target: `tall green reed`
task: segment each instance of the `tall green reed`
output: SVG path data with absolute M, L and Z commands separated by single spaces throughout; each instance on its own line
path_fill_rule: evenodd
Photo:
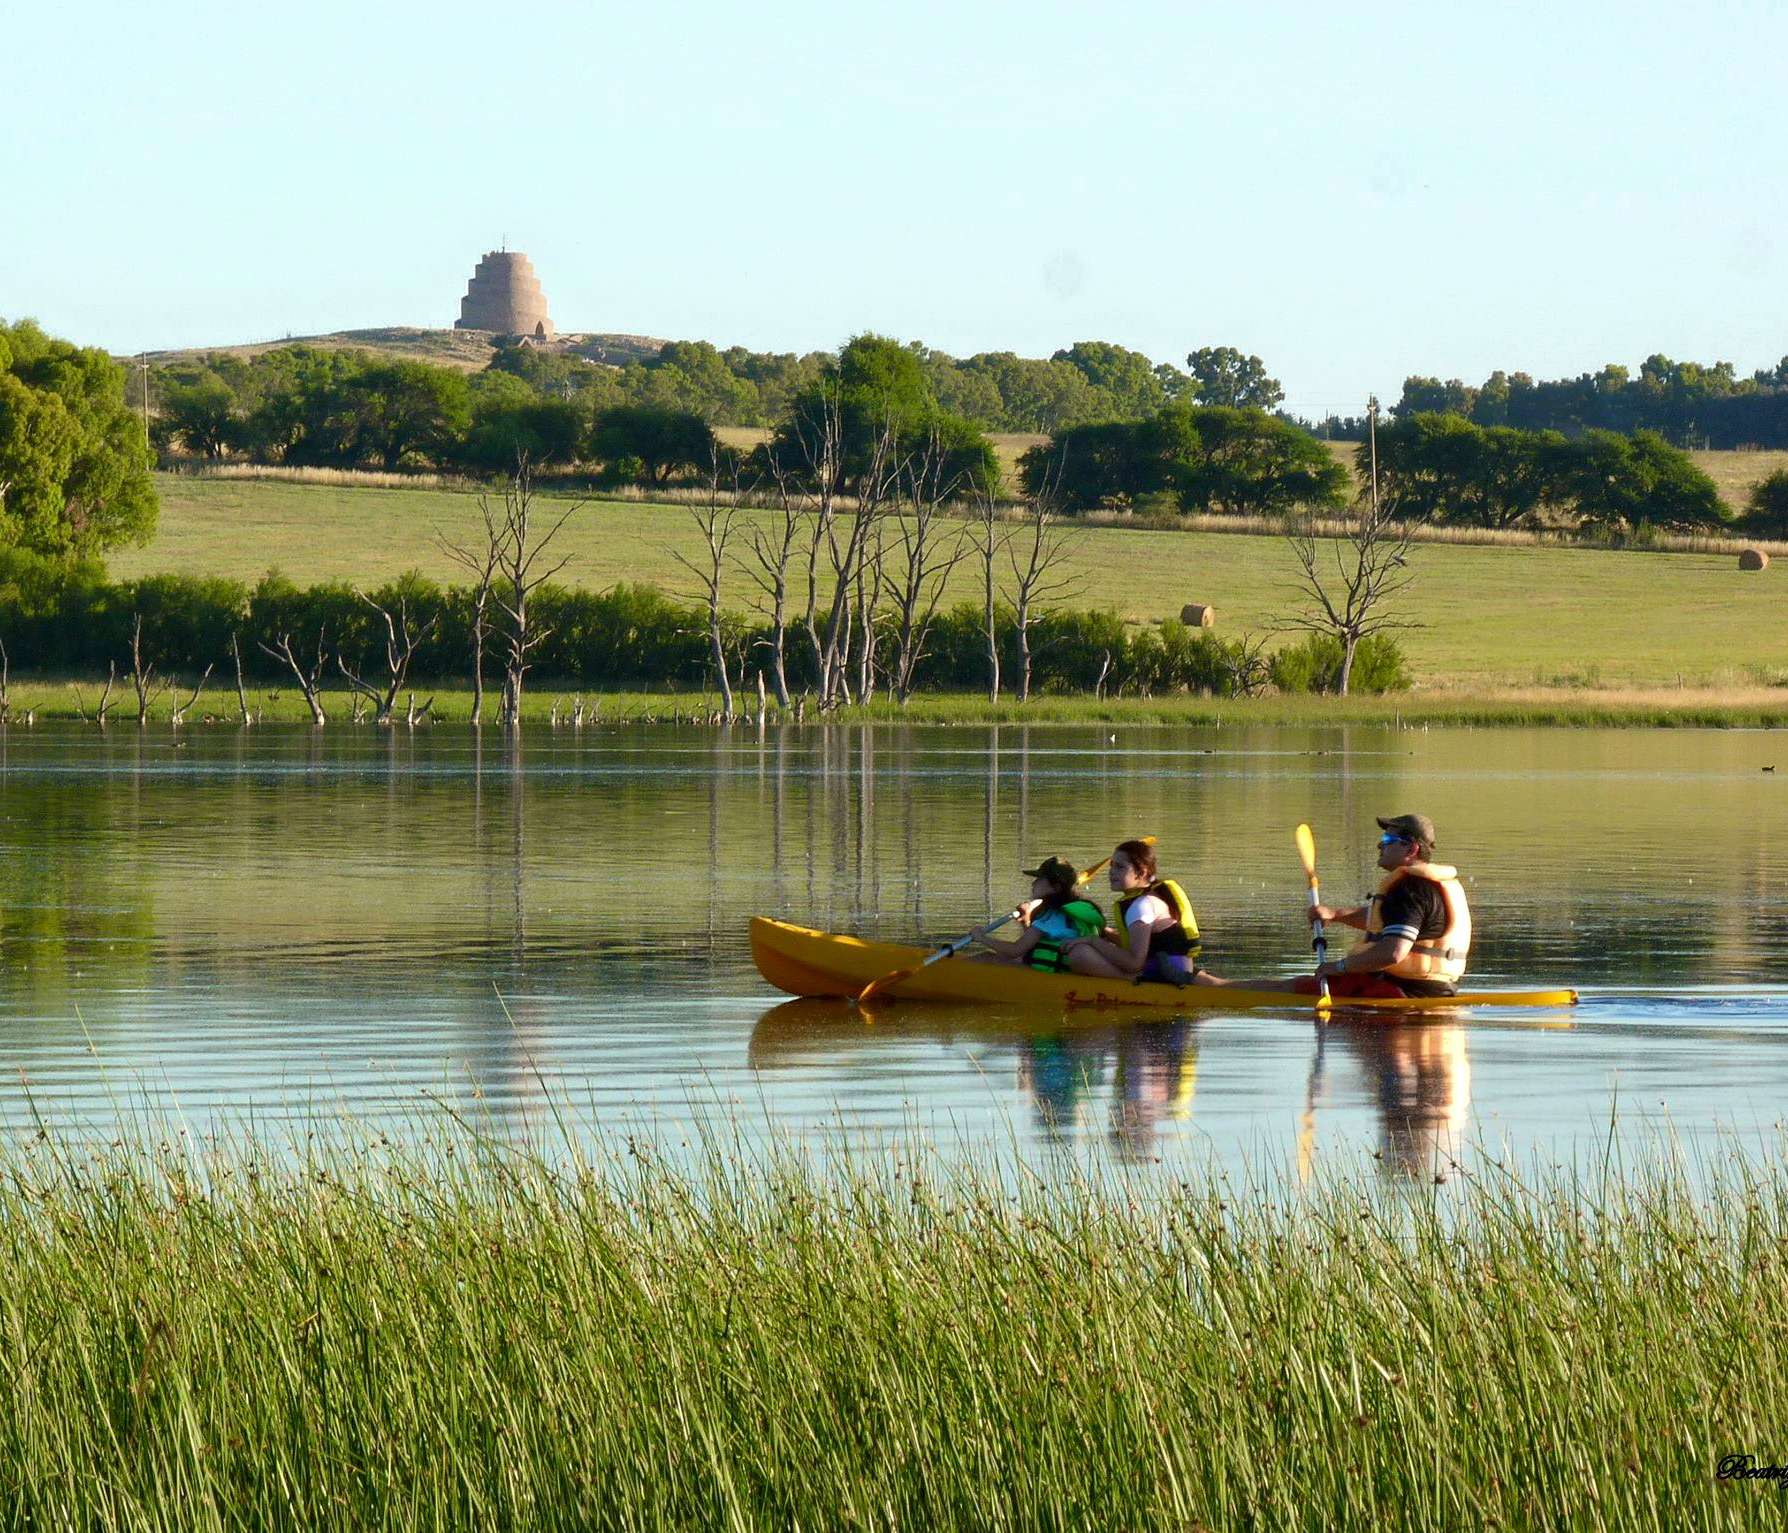
M 1770 1488 L 1714 1480 L 1722 1454 L 1779 1449 L 1788 1343 L 1788 1161 L 1728 1159 L 1695 1172 L 1653 1158 L 1618 1174 L 1480 1169 L 1460 1189 L 1416 1194 L 1338 1177 L 1301 1192 L 1260 1177 L 1149 1184 L 1118 1173 L 1047 1184 L 1009 1167 L 948 1168 L 918 1152 L 816 1160 L 713 1142 L 674 1163 L 640 1140 L 599 1159 L 511 1150 L 466 1127 L 393 1144 L 352 1132 L 287 1150 L 246 1137 L 200 1150 L 178 1136 L 90 1146 L 44 1137 L 0 1156 L 0 1501 L 13 1523 L 133 1525 L 1015 1526 L 1728 1526 L 1780 1513 Z

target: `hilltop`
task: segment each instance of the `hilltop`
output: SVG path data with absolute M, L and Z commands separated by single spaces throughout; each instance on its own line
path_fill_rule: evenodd
M 436 329 L 398 326 L 279 338 L 253 342 L 152 351 L 145 354 L 150 363 L 164 365 L 219 355 L 250 357 L 291 345 L 355 349 L 460 368 L 468 372 L 483 370 L 493 354 L 497 337 L 489 332 L 448 328 Z M 619 366 L 653 357 L 667 342 L 655 337 L 606 333 L 562 334 L 550 342 L 537 343 L 543 351 L 575 355 L 596 362 Z

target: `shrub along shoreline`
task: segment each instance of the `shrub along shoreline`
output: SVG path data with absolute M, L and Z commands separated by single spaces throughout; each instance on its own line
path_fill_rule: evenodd
M 958 692 L 917 693 L 903 706 L 885 698 L 824 713 L 798 699 L 786 710 L 769 697 L 761 725 L 772 731 L 840 726 L 974 726 L 1377 727 L 1416 729 L 1436 727 L 1788 728 L 1788 687 L 1746 686 L 1624 689 L 1538 686 L 1489 691 L 1418 690 L 1363 696 L 1272 694 L 1251 699 L 1176 695 L 1148 698 L 1039 695 L 1023 703 Z M 721 726 L 721 697 L 711 688 L 645 691 L 587 688 L 559 677 L 531 676 L 522 709 L 523 725 L 598 733 L 621 726 Z M 105 675 L 14 675 L 0 709 L 0 726 L 93 721 Z M 175 709 L 183 709 L 182 727 L 233 730 L 241 723 L 233 679 L 215 673 L 189 709 L 197 672 L 156 678 L 146 723 L 165 734 Z M 417 727 L 466 727 L 474 696 L 462 678 L 412 678 L 396 700 L 395 726 L 405 728 L 408 703 L 433 705 Z M 260 725 L 309 725 L 311 713 L 296 686 L 255 684 L 245 687 L 250 715 Z M 372 727 L 371 713 L 355 721 L 352 691 L 337 681 L 320 693 L 329 727 Z M 135 729 L 137 701 L 128 676 L 114 679 L 107 727 Z M 755 693 L 736 693 L 734 732 L 755 731 L 760 723 Z M 488 690 L 483 723 L 494 739 L 501 736 Z
M 21 672 L 127 673 L 139 659 L 162 673 L 200 673 L 209 665 L 230 676 L 239 653 L 243 678 L 266 682 L 291 678 L 291 663 L 275 654 L 285 638 L 306 663 L 321 655 L 325 673 L 382 677 L 389 635 L 384 614 L 420 637 L 409 665 L 415 675 L 445 677 L 470 673 L 478 605 L 472 588 L 440 585 L 414 572 L 364 593 L 339 581 L 301 587 L 273 571 L 253 586 L 223 577 L 159 575 L 111 583 L 97 564 L 53 560 L 18 550 L 0 550 L 0 642 Z M 1341 668 L 1340 642 L 1316 634 L 1267 654 L 1262 642 L 1191 629 L 1174 619 L 1155 627 L 1131 627 L 1113 610 L 1050 610 L 1031 618 L 1022 633 L 1013 609 L 1002 605 L 993 614 L 1002 675 L 1010 687 L 1023 678 L 1028 650 L 1030 690 L 1042 693 L 1151 696 L 1183 692 L 1229 697 L 1333 690 Z M 600 592 L 546 584 L 528 596 L 529 624 L 544 637 L 528 652 L 532 673 L 586 688 L 632 685 L 694 687 L 710 684 L 715 674 L 707 611 L 639 583 Z M 915 672 L 916 690 L 986 689 L 990 669 L 985 610 L 964 602 L 935 615 Z M 811 685 L 816 667 L 805 630 L 791 620 L 780 638 L 764 620 L 723 612 L 720 639 L 736 687 L 761 668 L 773 688 L 775 652 L 780 648 L 791 695 Z M 1364 640 L 1355 658 L 1352 686 L 1363 693 L 1401 690 L 1411 683 L 1401 652 L 1388 636 Z M 894 633 L 879 629 L 874 673 L 885 679 L 893 669 Z M 505 621 L 492 603 L 485 608 L 487 666 L 497 646 L 488 629 Z
M 1519 1175 L 1483 1160 L 1439 1197 L 1339 1176 L 1299 1192 L 1266 1171 L 1161 1184 L 1118 1173 L 1065 1183 L 946 1168 L 899 1146 L 836 1165 L 710 1145 L 671 1165 L 643 1141 L 598 1159 L 548 1160 L 451 1127 L 391 1149 L 311 1135 L 307 1146 L 26 1142 L 0 1153 L 0 1327 L 8 1338 L 8 1408 L 0 1414 L 0 1478 L 19 1524 L 766 1526 L 1729 1526 L 1755 1515 L 1771 1484 L 1716 1481 L 1724 1456 L 1749 1451 L 1766 1464 L 1788 1400 L 1788 1170 L 1778 1160 L 1717 1162 L 1697 1189 L 1665 1158 L 1612 1177 L 1562 1168 Z

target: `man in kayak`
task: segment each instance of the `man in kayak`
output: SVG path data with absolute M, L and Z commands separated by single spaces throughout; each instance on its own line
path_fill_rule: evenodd
M 1378 864 L 1386 875 L 1367 904 L 1349 909 L 1320 905 L 1309 907 L 1309 919 L 1355 927 L 1367 937 L 1341 960 L 1328 962 L 1292 987 L 1299 993 L 1314 994 L 1326 978 L 1331 996 L 1346 998 L 1444 997 L 1454 995 L 1465 970 L 1471 939 L 1471 915 L 1455 867 L 1434 862 L 1435 830 L 1432 821 L 1419 813 L 1376 819 L 1381 829 Z

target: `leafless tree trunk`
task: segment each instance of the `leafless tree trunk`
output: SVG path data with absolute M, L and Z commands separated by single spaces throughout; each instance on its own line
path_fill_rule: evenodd
M 751 556 L 744 566 L 763 594 L 771 627 L 771 673 L 779 706 L 787 709 L 790 700 L 786 666 L 786 642 L 790 571 L 808 511 L 801 494 L 790 482 L 785 467 L 773 463 L 772 472 L 776 490 L 777 514 L 768 527 L 754 526 L 750 532 Z
M 175 728 L 184 725 L 186 714 L 197 701 L 215 666 L 208 665 L 187 701 L 172 708 L 170 715 L 170 722 Z
M 998 561 L 1011 535 L 1001 524 L 998 514 L 998 499 L 994 486 L 983 486 L 978 489 L 973 500 L 973 515 L 966 537 L 980 567 L 984 632 L 988 658 L 988 701 L 998 703 L 1001 687 L 1001 662 L 997 623 L 999 590 Z
M 1328 541 L 1334 570 L 1330 573 L 1311 518 L 1288 537 L 1300 570 L 1300 592 L 1310 604 L 1306 611 L 1290 620 L 1289 626 L 1332 635 L 1342 644 L 1343 656 L 1337 691 L 1348 696 L 1355 656 L 1362 639 L 1378 632 L 1416 626 L 1393 615 L 1390 603 L 1414 581 L 1407 561 L 1417 521 L 1397 521 L 1379 496 L 1376 453 L 1377 399 L 1369 400 L 1370 484 L 1346 536 Z
M 375 686 L 349 667 L 344 657 L 337 655 L 338 667 L 355 693 L 364 696 L 376 705 L 374 724 L 387 727 L 391 724 L 397 695 L 403 687 L 416 652 L 439 627 L 439 613 L 418 627 L 412 627 L 406 598 L 400 593 L 395 613 L 356 588 L 355 594 L 381 616 L 386 632 L 386 674 L 382 683 Z
M 138 701 L 137 721 L 140 727 L 147 725 L 149 706 L 162 691 L 171 690 L 171 684 L 165 682 L 159 690 L 154 688 L 154 663 L 144 665 L 141 640 L 142 622 L 141 613 L 136 613 L 134 619 L 131 645 L 132 665 L 131 677 Z
M 1006 550 L 1011 576 L 1011 591 L 1019 653 L 1020 671 L 1018 693 L 1020 702 L 1028 701 L 1031 691 L 1034 659 L 1031 644 L 1031 631 L 1043 605 L 1064 600 L 1080 589 L 1080 579 L 1065 565 L 1080 541 L 1079 530 L 1064 520 L 1046 486 L 1030 497 L 1024 517 L 1012 534 Z
M 856 667 L 860 681 L 864 651 L 857 647 L 859 623 L 870 604 L 862 600 L 861 584 L 866 563 L 873 556 L 877 524 L 886 512 L 895 444 L 892 425 L 885 425 L 872 445 L 853 497 L 843 497 L 838 490 L 844 467 L 842 403 L 835 385 L 828 385 L 817 421 L 796 426 L 796 445 L 804 478 L 811 487 L 812 507 L 806 530 L 804 627 L 812 650 L 820 710 L 826 711 L 851 698 L 851 671 Z
M 281 632 L 272 646 L 257 640 L 260 648 L 272 658 L 283 661 L 289 667 L 299 684 L 315 725 L 321 727 L 327 722 L 320 694 L 321 678 L 327 662 L 326 639 L 323 629 L 319 629 L 315 658 L 308 666 L 299 660 L 290 633 Z
M 690 511 L 707 551 L 699 563 L 673 550 L 673 558 L 697 579 L 707 611 L 711 652 L 722 700 L 722 721 L 731 725 L 735 716 L 729 661 L 725 648 L 722 618 L 722 587 L 741 494 L 735 469 L 729 491 L 722 488 L 723 465 L 717 448 L 711 462 L 707 497 Z
M 233 631 L 231 637 L 231 650 L 235 668 L 236 688 L 242 725 L 248 726 L 253 722 L 246 697 L 241 656 L 237 634 Z
M 115 662 L 108 662 L 108 680 L 96 707 L 95 722 L 102 728 L 106 725 L 111 696 L 116 680 L 116 669 Z M 71 683 L 71 689 L 74 693 L 77 715 L 83 722 L 86 718 L 82 696 L 79 687 Z
M 934 432 L 922 450 L 907 460 L 898 476 L 896 514 L 893 520 L 894 564 L 892 576 L 884 575 L 884 585 L 896 607 L 893 691 L 903 706 L 915 688 L 928 637 L 949 579 L 970 545 L 959 527 L 946 521 L 945 508 L 961 488 L 961 475 L 950 473 L 942 441 Z
M 456 544 L 437 531 L 437 543 L 472 575 L 470 636 L 472 649 L 472 708 L 469 722 L 475 728 L 481 726 L 484 695 L 483 657 L 485 644 L 490 632 L 489 607 L 497 568 L 498 544 L 494 520 L 485 499 L 482 495 L 479 502 L 486 534 L 483 543 L 477 546 Z
M 570 562 L 568 556 L 547 563 L 548 552 L 561 529 L 583 503 L 574 503 L 542 532 L 535 515 L 535 496 L 530 468 L 525 458 L 504 486 L 500 508 L 484 493 L 477 497 L 485 534 L 481 551 L 447 544 L 448 551 L 477 576 L 487 571 L 488 590 L 504 620 L 499 636 L 505 665 L 500 720 L 506 727 L 519 727 L 524 683 L 530 656 L 552 632 L 530 620 L 529 599 Z

